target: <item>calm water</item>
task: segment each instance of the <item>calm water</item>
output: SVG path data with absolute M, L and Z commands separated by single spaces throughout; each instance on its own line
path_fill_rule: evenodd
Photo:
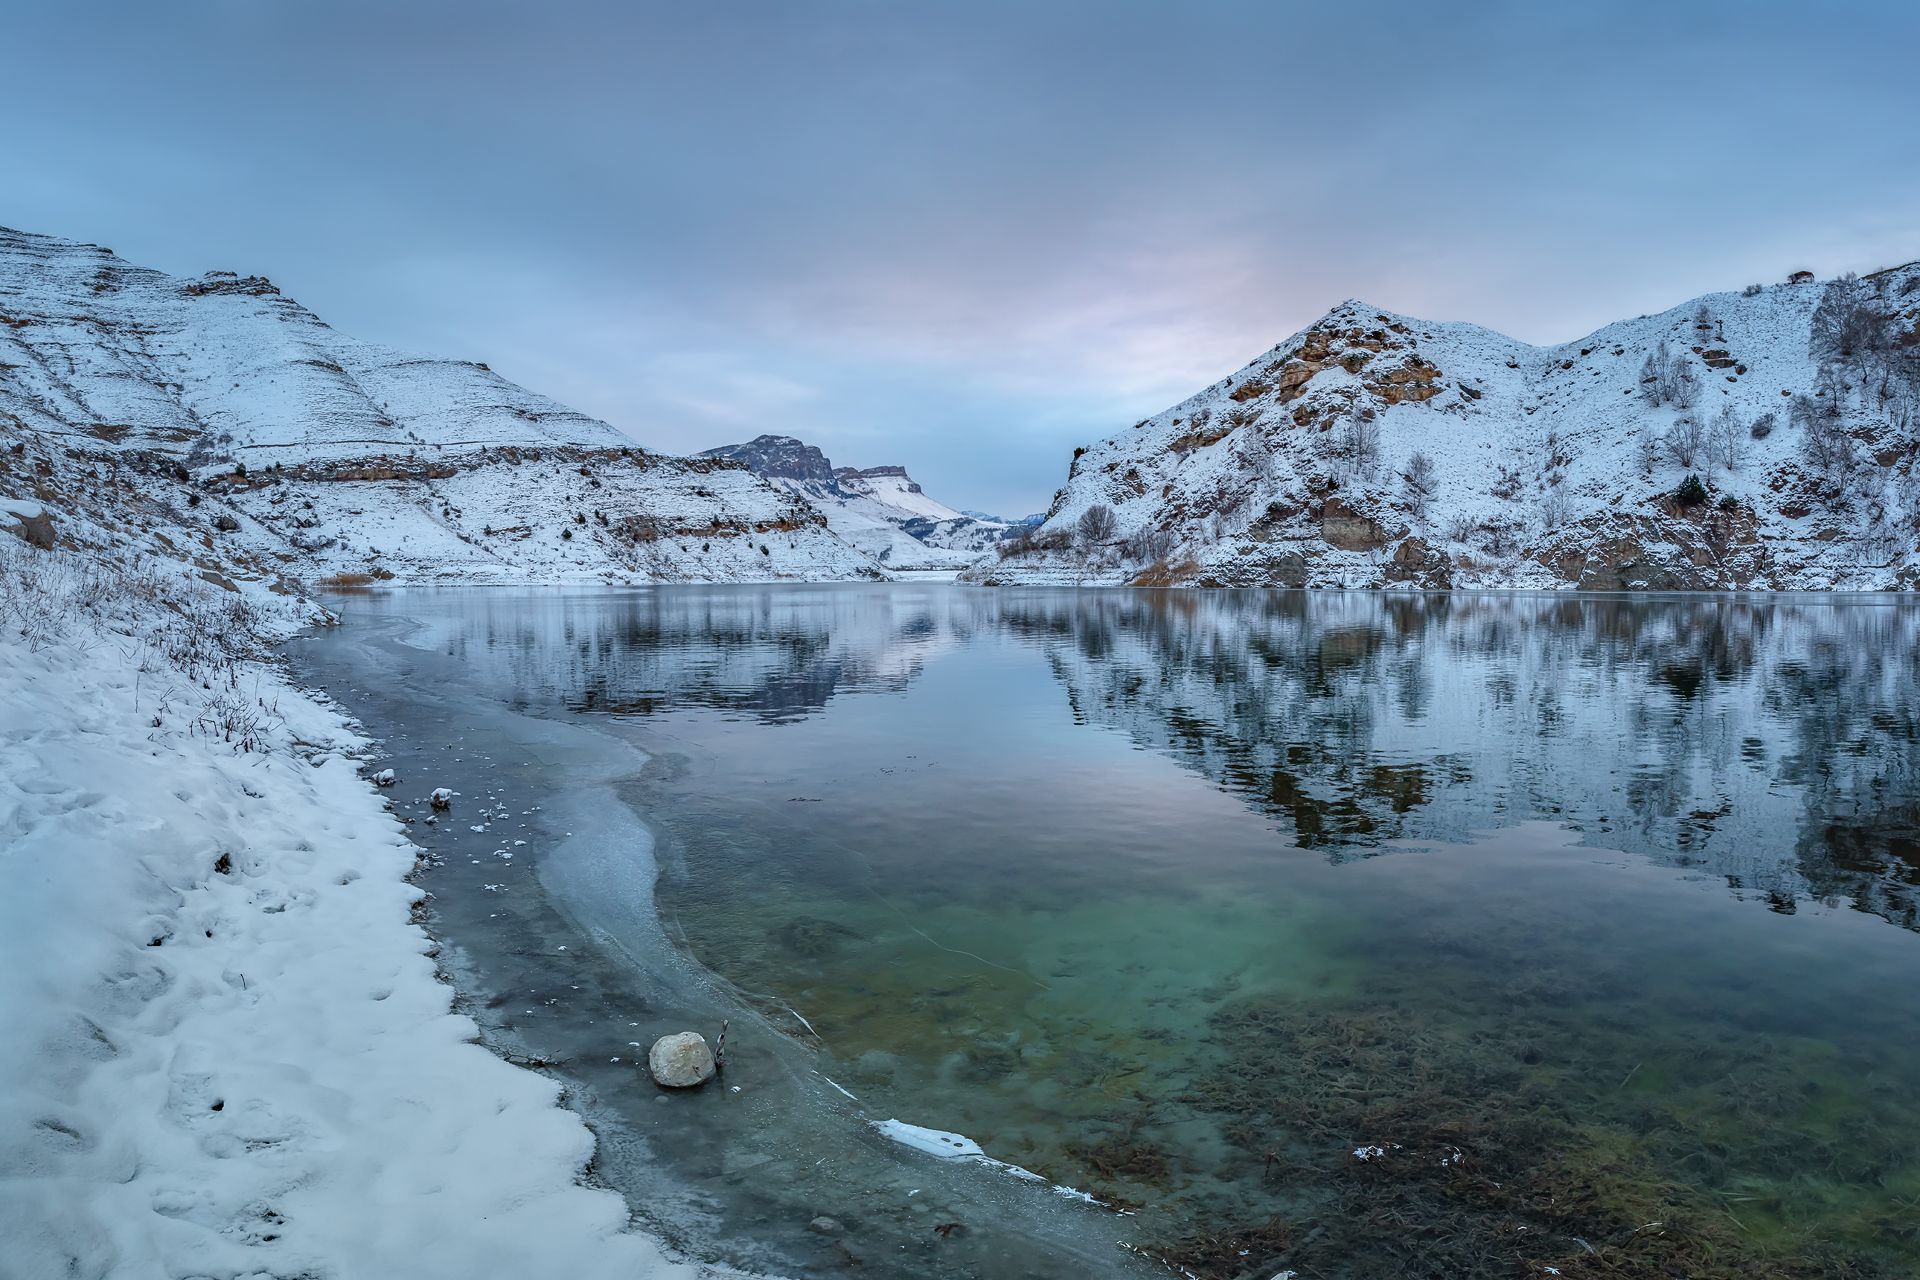
M 598 1173 L 630 1194 L 643 1222 L 701 1255 L 797 1274 L 1013 1277 L 1162 1274 L 1162 1261 L 1204 1277 L 1354 1276 L 1906 1276 L 1920 1271 L 1919 749 L 1914 702 L 1920 610 L 1878 598 L 1848 601 L 975 590 L 941 585 L 403 594 L 348 599 L 346 627 L 297 646 L 296 663 L 384 740 L 410 818 L 435 784 L 463 793 L 450 820 L 418 826 L 435 930 L 491 1041 L 560 1078 L 603 1137 Z M 721 1086 L 670 1097 L 635 1069 L 653 1035 L 731 1023 Z M 1004 1166 L 936 1159 L 873 1127 L 889 1119 L 968 1136 Z

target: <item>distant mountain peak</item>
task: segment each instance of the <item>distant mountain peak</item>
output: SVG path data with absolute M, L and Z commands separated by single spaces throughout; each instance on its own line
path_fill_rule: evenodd
M 737 461 L 764 478 L 787 480 L 831 489 L 835 483 L 835 470 L 831 462 L 819 448 L 791 436 L 767 433 L 760 435 L 745 443 L 706 450 L 696 456 Z
M 740 462 L 763 477 L 794 492 L 821 512 L 836 534 L 889 567 L 917 569 L 959 569 L 998 545 L 1008 526 L 963 513 L 929 497 L 902 465 L 835 468 L 819 448 L 791 436 L 764 434 L 748 442 L 708 450 L 699 456 Z

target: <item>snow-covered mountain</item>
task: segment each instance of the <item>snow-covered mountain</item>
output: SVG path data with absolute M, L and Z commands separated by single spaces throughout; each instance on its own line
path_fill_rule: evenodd
M 1469 324 L 1420 321 L 1351 300 L 1230 376 L 1166 411 L 1079 451 L 1043 525 L 966 576 L 985 582 L 1464 587 L 1907 589 L 1920 577 L 1914 530 L 1920 521 L 1920 263 L 1857 279 L 1792 282 L 1703 297 L 1660 314 L 1619 322 L 1575 342 L 1538 348 Z
M 59 516 L 80 507 L 133 535 L 195 544 L 223 570 L 310 581 L 332 578 L 464 582 L 827 579 L 886 576 L 868 557 L 834 536 L 816 511 L 734 463 L 654 455 L 612 427 L 518 386 L 476 363 L 400 353 L 340 334 L 263 279 L 220 272 L 189 280 L 134 266 L 99 247 L 0 228 L 0 457 L 21 476 L 7 482 Z
M 957 569 L 973 563 L 998 546 L 1010 530 L 1007 524 L 959 511 L 928 497 L 903 467 L 835 468 L 819 448 L 792 437 L 767 434 L 746 443 L 706 450 L 700 457 L 736 461 L 818 509 L 836 535 L 890 568 L 908 570 Z

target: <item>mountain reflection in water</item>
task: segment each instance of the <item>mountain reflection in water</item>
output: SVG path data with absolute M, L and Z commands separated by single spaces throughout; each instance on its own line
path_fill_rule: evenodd
M 517 684 L 583 712 L 639 717 L 695 706 L 777 724 L 819 713 L 835 697 L 905 688 L 931 660 L 983 637 L 1008 638 L 1041 651 L 1080 720 L 1119 730 L 1272 816 L 1297 844 L 1339 860 L 1536 818 L 1557 821 L 1604 845 L 1724 878 L 1731 889 L 1784 913 L 1804 898 L 1846 903 L 1912 929 L 1920 870 L 1920 747 L 1914 714 L 1920 609 L 1887 599 L 1242 592 L 1148 592 L 784 587 L 662 590 L 616 597 L 505 595 L 475 602 L 481 624 L 447 638 L 464 658 L 509 663 Z

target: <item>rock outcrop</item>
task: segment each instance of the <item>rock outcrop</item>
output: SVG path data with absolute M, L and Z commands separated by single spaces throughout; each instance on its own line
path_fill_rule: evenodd
M 0 532 L 10 533 L 36 548 L 50 550 L 56 545 L 55 523 L 46 508 L 37 502 L 0 498 Z

